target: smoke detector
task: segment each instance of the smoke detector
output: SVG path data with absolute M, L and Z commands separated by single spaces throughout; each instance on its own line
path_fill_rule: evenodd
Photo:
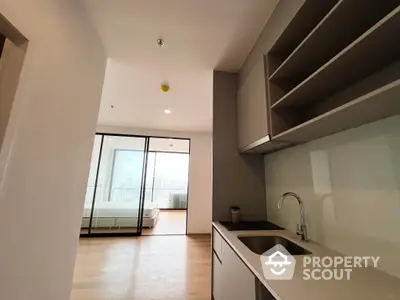
M 165 44 L 164 39 L 160 38 L 157 39 L 157 44 L 159 47 L 163 47 Z
M 169 84 L 167 83 L 163 83 L 160 88 L 163 93 L 165 93 L 169 92 L 170 88 Z

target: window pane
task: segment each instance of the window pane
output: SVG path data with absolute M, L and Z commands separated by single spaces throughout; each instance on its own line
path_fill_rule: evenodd
M 188 170 L 189 166 L 189 154 L 179 153 L 156 153 L 156 163 L 154 181 L 154 201 L 159 204 L 159 208 L 187 209 Z
M 138 205 L 140 197 L 140 193 L 142 174 L 141 170 L 142 170 L 144 155 L 143 151 L 127 150 L 120 150 L 115 150 L 114 163 L 112 174 L 112 180 L 110 190 L 110 197 L 103 199 L 103 201 L 116 202 L 126 202 L 135 203 Z

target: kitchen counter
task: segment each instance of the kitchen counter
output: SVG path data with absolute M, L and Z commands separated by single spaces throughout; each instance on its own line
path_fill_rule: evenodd
M 312 255 L 321 257 L 328 256 L 344 256 L 336 251 L 328 249 L 313 242 L 301 242 L 298 236 L 286 230 L 263 230 L 229 231 L 222 225 L 218 222 L 213 222 L 213 226 L 252 272 L 277 300 L 343 300 L 370 300 L 400 299 L 400 279 L 390 275 L 371 267 L 365 268 L 356 268 L 351 271 L 351 280 L 303 280 L 302 268 L 303 260 L 302 256 L 293 256 L 296 260 L 296 266 L 292 280 L 267 280 L 263 274 L 260 256 L 254 253 L 243 244 L 238 238 L 238 236 L 281 236 L 295 243 L 312 252 Z

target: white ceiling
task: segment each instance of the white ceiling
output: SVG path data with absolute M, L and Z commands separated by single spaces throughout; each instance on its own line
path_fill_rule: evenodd
M 210 131 L 212 127 L 212 69 L 237 72 L 242 64 L 273 10 L 278 0 L 83 0 L 93 23 L 98 32 L 109 57 L 98 123 L 102 125 L 127 126 L 150 129 L 189 131 Z M 171 90 L 168 94 L 160 92 L 160 84 L 165 80 L 171 85 Z M 157 37 L 164 37 L 165 45 L 162 49 L 156 44 Z M 167 115 L 163 112 L 167 108 L 172 110 L 172 114 Z

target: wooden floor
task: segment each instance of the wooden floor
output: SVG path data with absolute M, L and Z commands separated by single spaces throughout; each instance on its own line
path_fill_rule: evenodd
M 71 295 L 71 300 L 191 300 L 210 300 L 211 280 L 211 249 L 210 236 L 180 236 L 146 236 L 131 238 L 110 238 L 81 239 L 76 262 L 73 287 Z
M 159 214 L 158 220 L 154 228 L 143 228 L 142 233 L 144 235 L 172 234 L 186 234 L 186 210 L 161 210 Z

